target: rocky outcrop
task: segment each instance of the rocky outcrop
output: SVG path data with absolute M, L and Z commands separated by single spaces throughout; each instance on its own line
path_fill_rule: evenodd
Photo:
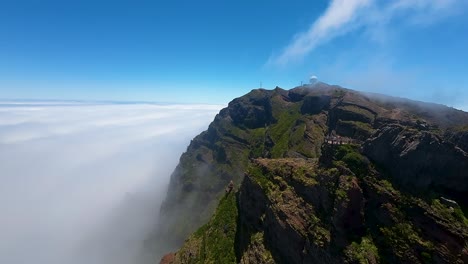
M 466 152 L 468 152 L 468 127 L 464 128 L 462 128 L 458 131 L 447 131 L 447 133 L 443 136 L 446 138 L 456 146 Z
M 331 101 L 331 96 L 323 95 L 315 95 L 313 96 L 307 96 L 303 99 L 303 103 L 301 107 L 301 113 L 304 114 L 317 114 L 324 110 L 329 109 Z
M 163 257 L 160 262 L 160 264 L 171 264 L 175 262 L 175 254 L 173 253 L 169 253 L 164 256 Z
M 384 259 L 388 262 L 409 261 L 420 262 L 429 255 L 441 263 L 446 260 L 460 260 L 454 254 L 464 255 L 466 247 L 457 242 L 430 249 L 428 245 L 420 242 L 437 240 L 452 237 L 441 231 L 428 238 L 419 231 L 431 221 L 440 225 L 442 218 L 459 223 L 464 215 L 461 209 L 466 207 L 467 183 L 468 114 L 448 107 L 371 94 L 365 94 L 335 86 L 319 83 L 312 88 L 298 87 L 288 91 L 278 88 L 272 90 L 258 89 L 234 100 L 217 115 L 207 130 L 192 140 L 171 178 L 166 199 L 163 203 L 157 231 L 151 240 L 157 247 L 155 255 L 159 257 L 184 245 L 183 249 L 175 255 L 175 262 L 195 258 L 206 262 L 215 258 L 217 250 L 200 250 L 200 243 L 206 243 L 213 234 L 223 235 L 215 228 L 212 233 L 202 232 L 185 242 L 190 234 L 211 220 L 219 200 L 225 196 L 225 188 L 231 180 L 241 189 L 237 202 L 239 217 L 236 222 L 235 249 L 228 258 L 245 263 L 280 263 L 288 260 L 292 263 L 327 262 L 378 262 Z M 444 196 L 460 203 L 461 207 L 448 214 L 442 206 L 433 219 L 416 216 L 410 217 L 411 207 L 420 206 L 423 214 L 436 209 L 433 200 Z M 357 145 L 327 145 L 325 138 L 330 135 L 346 138 Z M 401 206 L 401 198 L 422 198 L 425 203 L 412 202 L 406 207 Z M 253 177 L 252 171 L 245 173 L 250 165 L 256 167 L 262 177 Z M 466 233 L 456 230 L 449 231 L 459 240 Z M 399 248 L 392 247 L 395 241 L 403 245 Z M 445 224 L 436 230 L 448 230 Z M 399 241 L 398 237 L 410 237 Z M 391 240 L 382 240 L 386 235 Z M 451 218 L 455 214 L 460 218 Z
M 468 233 L 468 222 L 464 216 L 458 217 L 449 207 L 442 205 L 438 199 L 428 202 L 409 194 L 405 194 L 395 188 L 389 181 L 372 178 L 367 178 L 361 183 L 368 196 L 365 211 L 366 225 L 370 230 L 376 244 L 379 248 L 379 253 L 384 260 L 393 263 L 465 263 L 468 256 L 466 253 Z
M 260 128 L 265 126 L 274 122 L 274 117 L 273 119 L 271 100 L 269 96 L 270 91 L 261 89 L 255 91 L 251 93 L 251 96 L 238 98 L 234 100 L 230 103 L 228 108 L 230 117 L 231 117 L 235 125 L 242 127 L 246 127 L 251 129 Z
M 297 159 L 256 159 L 248 170 L 237 194 L 236 203 L 227 203 L 224 197 L 212 220 L 193 235 L 175 255 L 175 263 L 210 263 L 219 258 L 228 259 L 224 252 L 231 252 L 230 258 L 234 258 L 237 263 L 426 263 L 465 263 L 467 258 L 468 220 L 462 216 L 450 213 L 452 209 L 436 199 L 428 202 L 398 190 L 371 167 L 367 167 L 367 176 L 357 176 L 340 158 L 344 152 L 353 153 L 345 145 L 334 150 L 335 165 L 324 167 L 313 160 Z M 227 215 L 230 211 L 237 212 L 237 219 L 225 218 L 219 225 L 220 215 Z M 235 228 L 229 227 L 229 230 L 236 230 L 234 235 L 225 229 L 233 223 L 237 224 Z
M 352 176 L 340 176 L 336 193 L 334 211 L 332 215 L 333 231 L 333 240 L 337 247 L 343 248 L 350 244 L 349 238 L 358 238 L 362 237 L 365 231 L 364 214 L 364 195 L 356 177 Z
M 392 177 L 400 184 L 410 189 L 423 190 L 428 188 L 452 195 L 455 193 L 462 194 L 468 194 L 468 154 L 460 148 L 457 148 L 453 143 L 446 141 L 438 135 L 431 132 L 417 130 L 413 128 L 409 128 L 399 125 L 389 125 L 381 128 L 369 139 L 364 143 L 363 148 L 364 154 L 379 165 L 388 170 Z

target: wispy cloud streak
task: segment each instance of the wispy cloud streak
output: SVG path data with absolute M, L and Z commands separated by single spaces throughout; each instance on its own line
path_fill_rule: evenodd
M 377 0 L 331 0 L 329 6 L 321 16 L 315 21 L 312 24 L 307 31 L 298 33 L 288 45 L 280 52 L 271 56 L 266 63 L 267 66 L 283 67 L 299 61 L 310 53 L 317 47 L 335 38 L 357 30 L 362 29 L 371 33 L 369 36 L 373 37 L 372 32 L 377 32 L 381 35 L 383 30 L 397 19 L 399 25 L 427 25 L 433 23 L 442 18 L 454 13 L 460 5 L 464 5 L 463 0 L 399 0 L 395 1 Z

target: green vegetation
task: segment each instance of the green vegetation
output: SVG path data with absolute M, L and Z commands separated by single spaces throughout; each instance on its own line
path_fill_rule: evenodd
M 343 158 L 343 160 L 348 166 L 356 175 L 361 176 L 365 174 L 368 170 L 369 162 L 367 158 L 366 158 L 362 155 L 356 152 L 352 153 L 350 153 L 346 154 Z
M 258 184 L 259 184 L 264 191 L 268 194 L 273 188 L 274 186 L 273 184 L 268 177 L 268 175 L 264 175 L 261 168 L 257 166 L 251 166 L 250 168 L 249 166 L 248 172 L 252 179 L 253 180 Z
M 384 179 L 385 180 L 380 180 L 379 182 L 381 186 L 385 188 L 387 190 L 393 192 L 391 193 L 396 193 L 396 191 L 393 186 L 389 181 Z
M 264 146 L 266 135 L 266 129 L 264 128 L 258 128 L 250 131 L 251 157 L 255 158 L 262 157 L 265 150 L 265 144 Z
M 373 122 L 374 118 L 374 114 L 364 108 L 353 105 L 344 105 L 346 106 L 341 106 L 341 110 L 342 109 L 346 111 L 356 113 L 364 117 L 371 122 Z
M 231 192 L 222 198 L 216 211 L 212 218 L 208 223 L 197 230 L 191 239 L 201 241 L 199 247 L 199 253 L 193 263 L 236 263 L 236 257 L 234 247 L 238 213 L 235 193 Z M 178 253 L 183 254 L 184 252 Z
M 357 145 L 348 144 L 346 145 L 341 145 L 336 149 L 335 153 L 335 157 L 337 160 L 341 160 L 346 154 L 351 153 L 358 152 L 359 150 L 359 146 Z
M 352 129 L 354 135 L 352 136 L 356 136 L 361 137 L 370 135 L 374 132 L 374 128 L 368 123 L 357 121 L 339 120 L 339 121 L 338 125 L 344 127 L 348 127 Z
M 457 207 L 458 208 L 454 208 L 454 213 L 453 213 L 455 217 L 456 218 L 461 221 L 463 221 L 466 226 L 468 226 L 468 220 L 465 216 L 464 213 L 461 208 Z
M 291 145 L 294 146 L 298 146 L 297 149 L 300 153 L 308 157 L 311 157 L 311 153 L 310 155 L 311 150 L 304 147 L 304 140 L 306 129 L 306 125 L 304 121 L 300 120 L 299 124 L 296 125 L 292 130 L 290 134 L 290 138 L 289 140 Z
M 395 188 L 391 182 L 385 179 L 375 179 L 375 186 L 376 190 L 379 195 L 388 195 L 401 198 L 403 200 L 401 201 L 406 201 L 407 199 L 408 198 L 403 195 L 396 189 Z M 400 205 L 404 205 L 402 204 L 400 203 Z
M 419 235 L 411 224 L 403 221 L 398 223 L 393 226 L 389 227 L 382 227 L 381 231 L 383 235 L 385 243 L 388 248 L 391 248 L 395 255 L 401 258 L 411 254 L 416 248 L 422 248 L 426 251 L 431 251 L 434 249 L 434 245 L 429 241 L 423 240 Z
M 338 200 L 342 200 L 347 199 L 347 194 L 345 190 L 343 189 L 337 188 L 335 192 L 336 198 Z
M 254 251 L 255 251 L 256 255 L 261 257 L 263 263 L 275 263 L 273 257 L 271 253 L 268 249 L 265 248 L 264 241 L 264 233 L 262 232 L 256 232 L 250 236 L 250 245 L 255 247 L 255 249 L 250 249 Z
M 356 262 L 362 264 L 379 263 L 380 259 L 378 250 L 373 241 L 371 237 L 363 237 L 360 243 L 352 242 L 352 244 L 347 247 L 345 251 L 345 256 L 352 262 Z
M 389 131 L 412 141 L 426 132 L 424 120 L 418 121 L 420 127 L 411 124 L 405 113 L 373 106 L 370 98 L 365 102 L 354 93 L 332 88 L 326 92 L 327 99 L 332 95 L 331 103 L 336 111 L 319 106 L 304 110 L 304 101 L 299 93 L 294 100 L 288 100 L 286 91 L 278 89 L 273 92 L 254 91 L 248 96 L 260 98 L 246 98 L 236 111 L 220 114 L 207 132 L 193 141 L 186 154 L 182 156 L 177 173 L 182 191 L 170 199 L 196 205 L 196 217 L 191 216 L 192 210 L 175 220 L 170 234 L 180 238 L 192 228 L 206 222 L 211 212 L 215 212 L 211 219 L 187 240 L 176 256 L 180 263 L 234 263 L 241 260 L 270 263 L 295 255 L 293 263 L 310 257 L 314 262 L 383 263 L 431 263 L 442 258 L 456 263 L 463 254 L 458 248 L 466 249 L 468 221 L 460 207 L 449 201 L 438 201 L 441 194 L 427 195 L 423 192 L 413 193 L 407 189 L 412 188 L 392 172 L 386 164 L 372 164 L 363 153 L 374 159 L 381 153 L 369 151 L 369 144 L 394 147 L 386 138 L 361 145 L 349 144 L 344 145 L 324 144 L 324 136 L 329 132 L 363 141 L 374 129 L 370 123 L 379 115 L 379 124 L 389 125 Z M 224 188 L 232 177 L 236 184 L 240 183 L 247 168 L 247 176 L 241 197 L 246 215 L 239 219 L 235 192 L 224 196 Z M 447 231 L 454 238 L 450 247 L 436 238 Z M 207 209 L 216 205 L 218 197 L 222 197 L 216 210 Z M 450 127 L 451 137 L 459 137 L 465 134 L 455 135 Z M 396 130 L 400 120 L 403 132 Z M 231 114 L 238 114 L 235 124 Z M 246 110 L 250 120 L 243 117 Z M 464 125 L 457 130 L 468 130 Z M 310 93 L 321 93 L 317 89 Z M 395 119 L 387 124 L 387 119 Z M 259 158 L 253 162 L 250 158 Z
M 457 126 L 453 128 L 452 129 L 453 132 L 463 132 L 468 131 L 468 125 L 460 125 L 462 126 Z
M 333 95 L 337 97 L 342 97 L 346 95 L 346 92 L 345 91 L 340 89 L 337 89 L 333 91 Z
M 290 133 L 291 129 L 296 121 L 301 115 L 299 109 L 299 105 L 297 104 L 290 108 L 280 113 L 277 119 L 277 123 L 270 126 L 268 131 L 275 144 L 271 151 L 272 158 L 277 158 L 284 157 L 284 155 L 289 149 Z
M 450 222 L 451 222 L 451 224 L 459 228 L 466 229 L 468 228 L 468 220 L 465 216 L 464 213 L 460 207 L 452 208 L 449 207 L 441 203 L 439 199 L 434 199 L 432 202 L 431 207 L 439 216 L 445 219 Z
M 430 253 L 426 252 L 422 252 L 421 254 L 422 260 L 423 258 L 424 263 L 432 263 L 432 257 Z
M 269 169 L 266 171 L 262 170 L 261 165 L 255 164 L 249 167 L 248 171 L 251 178 L 261 186 L 267 193 L 279 185 L 289 185 L 294 182 L 303 186 L 310 187 L 315 185 L 318 183 L 316 179 L 317 175 L 315 170 L 315 166 L 312 162 L 308 162 L 302 159 L 298 160 L 276 159 L 275 162 L 268 163 Z
M 309 187 L 317 184 L 318 183 L 316 179 L 316 174 L 306 171 L 306 169 L 304 168 L 298 168 L 293 172 L 292 177 L 293 180 L 305 186 L 307 186 Z
M 337 149 L 335 155 L 335 159 L 339 161 L 343 161 L 350 170 L 358 176 L 365 176 L 369 169 L 370 162 L 366 157 L 359 153 L 357 145 L 340 145 Z

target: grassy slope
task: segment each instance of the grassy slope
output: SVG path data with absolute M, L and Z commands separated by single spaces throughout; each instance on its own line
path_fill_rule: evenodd
M 221 193 L 228 180 L 224 175 L 230 174 L 235 170 L 241 168 L 235 179 L 236 183 L 240 181 L 249 158 L 264 157 L 266 152 L 272 158 L 291 157 L 291 153 L 298 153 L 304 157 L 319 157 L 321 153 L 320 145 L 327 130 L 327 113 L 322 113 L 311 115 L 301 113 L 302 101 L 294 102 L 283 102 L 279 95 L 273 95 L 271 100 L 274 122 L 259 128 L 251 129 L 236 126 L 227 119 L 218 124 L 216 128 L 219 132 L 220 137 L 215 140 L 216 149 L 204 142 L 211 149 L 205 150 L 208 154 L 204 155 L 205 148 L 198 148 L 185 160 L 181 160 L 184 170 L 183 175 L 180 179 L 186 183 L 195 185 L 196 191 L 202 194 L 196 203 L 205 204 L 207 200 L 212 208 L 218 201 L 212 197 L 220 197 L 219 192 L 221 185 Z M 439 203 L 435 200 L 411 200 L 409 196 L 400 193 L 387 181 L 383 179 L 376 180 L 367 174 L 367 169 L 374 167 L 359 153 L 357 146 L 342 150 L 332 167 L 338 168 L 347 166 L 363 182 L 370 178 L 368 185 L 381 190 L 382 195 L 392 194 L 397 197 L 394 213 L 395 219 L 401 222 L 402 226 L 392 225 L 369 231 L 364 237 L 353 242 L 345 255 L 360 260 L 363 251 L 374 249 L 370 244 L 376 244 L 383 249 L 379 253 L 402 251 L 409 247 L 424 245 L 425 241 L 422 234 L 405 215 L 407 210 L 418 204 L 447 223 L 452 222 L 461 229 L 466 228 L 466 219 L 460 210 L 453 212 Z M 227 234 L 223 225 L 220 232 L 220 223 L 229 219 L 220 220 L 224 216 L 237 211 L 234 195 L 222 198 L 219 206 L 213 218 L 190 238 L 178 255 L 182 257 L 186 252 L 197 256 L 194 263 L 209 263 L 220 258 L 228 262 L 233 261 L 234 252 L 231 248 L 230 231 L 236 230 L 228 228 Z M 194 154 L 202 154 L 208 158 L 212 156 L 215 161 L 211 163 L 211 170 L 203 173 L 203 182 L 192 175 L 199 175 L 198 168 L 200 164 L 195 162 L 199 158 Z M 373 128 L 370 124 L 359 121 L 347 120 L 338 120 L 343 124 L 353 128 L 357 131 L 372 132 Z M 348 106 L 341 107 L 347 111 L 374 119 L 370 112 L 354 106 Z M 379 112 L 386 104 L 381 103 L 378 107 L 368 102 L 364 103 L 358 102 L 378 112 L 383 117 L 387 117 L 394 112 Z M 274 185 L 279 183 L 262 178 L 261 174 L 257 179 L 264 185 L 266 191 L 277 189 Z M 349 102 L 356 103 L 358 96 L 351 92 L 347 91 L 332 96 L 346 97 Z M 341 197 L 346 198 L 346 192 L 338 188 L 332 192 Z M 437 119 L 425 112 L 420 115 L 429 121 Z M 174 225 L 194 228 L 191 222 Z M 239 138 L 246 141 L 245 145 L 239 143 L 235 138 Z M 272 145 L 266 145 L 267 137 L 273 141 Z M 403 244 L 402 248 L 397 248 L 396 242 Z M 432 250 L 427 250 L 424 255 L 432 254 Z M 204 214 L 213 211 L 204 209 Z M 395 103 L 395 107 L 401 107 L 399 103 Z M 398 234 L 399 229 L 405 230 Z M 229 204 L 234 205 L 230 209 Z M 401 198 L 404 202 L 400 204 Z
M 181 263 L 236 263 L 236 257 L 234 248 L 234 244 L 237 225 L 236 223 L 238 215 L 236 200 L 236 194 L 232 192 L 222 197 L 214 214 L 209 222 L 197 230 L 186 242 L 177 254 L 176 259 Z
M 388 214 L 389 223 L 384 224 L 376 219 L 374 211 L 366 211 L 367 229 L 363 235 L 358 237 L 351 235 L 349 245 L 335 253 L 344 261 L 355 263 L 386 262 L 398 262 L 407 259 L 415 263 L 431 263 L 437 252 L 443 244 L 429 240 L 425 231 L 418 227 L 414 216 L 409 216 L 406 212 L 415 208 L 423 208 L 423 214 L 433 216 L 444 224 L 450 224 L 455 232 L 460 232 L 467 236 L 468 222 L 461 210 L 451 210 L 436 199 L 431 201 L 426 201 L 400 192 L 389 182 L 373 174 L 373 165 L 363 156 L 359 152 L 357 146 L 349 145 L 336 148 L 333 155 L 334 163 L 328 168 L 318 167 L 311 161 L 296 159 L 266 159 L 261 161 L 262 166 L 257 165 L 251 166 L 248 173 L 251 179 L 259 185 L 270 201 L 275 201 L 274 207 L 280 210 L 292 206 L 298 206 L 295 210 L 299 212 L 303 209 L 292 200 L 282 200 L 282 197 L 297 197 L 302 200 L 290 185 L 293 181 L 309 188 L 323 183 L 317 180 L 318 174 L 322 177 L 335 177 L 342 168 L 350 169 L 355 176 L 345 176 L 351 179 L 358 179 L 363 188 L 367 188 L 385 199 L 386 203 L 382 204 Z M 191 236 L 177 254 L 179 263 L 236 263 L 235 241 L 237 226 L 238 211 L 235 193 L 230 193 L 222 198 L 216 211 L 210 221 Z M 319 248 L 325 249 L 334 242 L 330 239 L 335 231 L 328 219 L 331 215 L 321 215 L 316 212 L 308 221 L 313 227 L 303 231 L 302 235 L 315 238 L 311 241 Z M 336 204 L 340 204 L 349 200 L 348 194 L 349 186 L 341 184 L 336 184 L 328 187 Z M 264 245 L 263 231 L 252 232 L 251 243 Z M 268 250 L 263 250 L 264 261 L 274 261 Z M 265 165 L 269 170 L 262 169 Z M 294 169 L 291 175 L 291 165 Z M 247 250 L 253 250 L 249 246 Z M 285 188 L 280 186 L 290 186 Z

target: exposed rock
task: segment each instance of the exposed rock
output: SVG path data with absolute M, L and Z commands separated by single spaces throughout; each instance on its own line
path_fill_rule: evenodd
M 175 254 L 173 253 L 169 253 L 164 256 L 163 257 L 160 262 L 160 264 L 170 264 L 174 263 L 175 259 Z
M 468 152 L 468 127 L 466 128 L 457 128 L 461 130 L 459 131 L 448 131 L 445 135 L 445 137 L 459 148 L 466 152 Z
M 440 199 L 441 203 L 447 206 L 455 208 L 459 208 L 459 206 L 457 202 L 453 200 L 448 199 L 444 197 L 441 197 Z
M 364 214 L 364 199 L 363 194 L 356 177 L 350 176 L 340 176 L 337 190 L 337 194 L 335 198 L 335 206 L 333 215 L 334 237 L 333 235 L 334 242 L 337 246 L 342 248 L 349 244 L 350 244 L 350 238 L 359 238 L 363 236 L 365 231 Z
M 299 87 L 288 91 L 278 88 L 271 90 L 258 89 L 234 100 L 218 114 L 207 130 L 193 139 L 172 176 L 155 239 L 157 257 L 183 246 L 175 255 L 174 263 L 212 263 L 219 257 L 245 263 L 421 263 L 425 262 L 444 263 L 465 261 L 467 254 L 467 223 L 463 211 L 468 193 L 468 135 L 467 130 L 468 114 L 448 107 L 371 94 L 365 94 L 318 82 L 313 88 Z M 224 197 L 215 212 L 219 198 L 237 194 L 223 191 L 231 180 L 242 184 L 236 201 L 229 200 L 233 210 L 240 212 L 234 224 L 218 225 L 219 218 L 216 212 L 231 214 Z M 347 138 L 351 144 L 327 146 L 324 139 L 330 135 Z M 448 207 L 434 198 L 443 196 L 460 202 L 461 208 Z M 214 238 L 223 240 L 226 244 L 212 243 Z M 250 165 L 257 169 L 244 174 Z M 186 238 L 200 227 L 199 231 Z
M 224 198 L 213 219 L 186 242 L 180 251 L 176 253 L 175 263 L 210 263 L 221 253 L 235 250 L 236 262 L 242 263 L 425 263 L 429 259 L 435 263 L 462 263 L 466 257 L 466 242 L 468 238 L 468 224 L 466 220 L 458 219 L 450 212 L 449 208 L 436 200 L 431 204 L 397 190 L 369 166 L 368 176 L 361 178 L 340 174 L 339 169 L 322 167 L 313 160 L 297 159 L 256 159 L 247 173 L 238 193 L 237 203 L 227 203 Z M 231 210 L 238 211 L 237 219 L 223 220 L 226 224 L 236 223 L 235 234 L 226 235 L 227 243 L 213 238 L 224 232 L 219 223 L 220 216 Z M 354 173 L 348 169 L 340 169 L 347 174 Z M 320 196 L 315 193 L 326 192 Z M 219 249 L 220 244 L 225 250 Z
M 301 109 L 301 113 L 304 114 L 317 114 L 324 110 L 328 109 L 330 105 L 331 100 L 330 96 L 323 95 L 321 96 L 307 96 L 303 99 L 303 103 Z
M 368 140 L 364 143 L 363 148 L 364 153 L 372 160 L 390 172 L 393 178 L 397 180 L 400 184 L 410 189 L 422 190 L 430 188 L 452 195 L 457 194 L 468 194 L 468 154 L 459 148 L 456 148 L 452 143 L 445 141 L 439 136 L 433 133 L 425 131 L 421 131 L 399 125 L 389 125 L 381 128 Z
M 254 90 L 244 97 L 237 98 L 230 102 L 228 108 L 229 114 L 232 119 L 234 124 L 240 127 L 246 127 L 252 129 L 264 127 L 274 122 L 275 120 L 272 111 L 272 95 L 286 96 L 287 92 L 279 88 L 272 91 L 262 89 Z

